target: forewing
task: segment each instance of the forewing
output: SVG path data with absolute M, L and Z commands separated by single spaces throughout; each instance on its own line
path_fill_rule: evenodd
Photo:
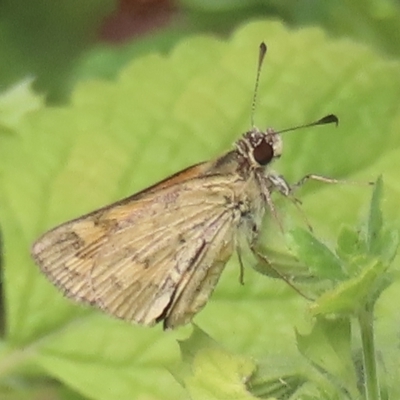
M 168 185 L 168 181 L 163 181 L 159 190 L 155 187 L 130 198 L 62 225 L 45 234 L 33 246 L 32 255 L 48 278 L 69 297 L 94 305 L 117 317 L 147 325 L 169 318 L 172 327 L 189 321 L 182 311 L 182 299 L 197 297 L 189 293 L 204 285 L 204 281 L 209 274 L 219 275 L 222 270 L 220 259 L 225 263 L 231 254 L 234 232 L 234 214 L 228 200 L 233 198 L 233 179 L 217 176 L 202 176 Z M 192 316 L 195 311 L 193 307 L 187 314 Z

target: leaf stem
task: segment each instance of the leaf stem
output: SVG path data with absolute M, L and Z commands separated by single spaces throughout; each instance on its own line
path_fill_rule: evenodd
M 365 395 L 366 400 L 381 400 L 378 379 L 377 375 L 376 360 L 374 337 L 373 305 L 370 304 L 361 309 L 358 315 L 358 320 L 360 328 L 362 344 L 363 362 L 364 373 Z

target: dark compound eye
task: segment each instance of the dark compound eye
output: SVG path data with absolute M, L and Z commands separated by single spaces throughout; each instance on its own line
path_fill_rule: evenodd
M 264 140 L 263 140 L 254 148 L 253 152 L 253 156 L 256 162 L 261 165 L 265 165 L 269 163 L 272 159 L 274 155 L 273 149 L 272 145 L 268 143 Z

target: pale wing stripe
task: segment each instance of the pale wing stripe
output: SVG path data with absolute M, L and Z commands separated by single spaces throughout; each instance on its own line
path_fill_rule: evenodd
M 116 242 L 120 242 L 122 246 L 104 246 L 97 258 L 101 261 L 101 260 L 105 253 L 108 256 L 114 256 L 117 252 L 129 247 L 133 247 L 139 243 L 148 243 L 148 244 L 135 252 L 137 258 L 145 258 L 147 253 L 152 252 L 152 247 L 154 242 L 159 242 L 163 239 L 168 240 L 169 236 L 165 234 L 170 230 L 178 228 L 189 220 L 191 220 L 211 211 L 215 207 L 215 203 L 206 208 L 203 203 L 201 206 L 197 204 L 192 214 L 186 215 L 184 219 L 178 220 L 171 215 L 170 216 L 170 221 L 163 222 L 160 217 L 155 216 L 154 218 L 159 226 L 157 229 L 149 231 L 148 227 L 143 224 L 138 223 L 130 227 L 119 230 L 113 234 L 110 243 Z M 134 230 L 137 226 L 137 232 L 133 235 L 129 235 L 133 238 L 129 240 L 120 240 L 121 236 L 127 237 L 127 231 Z M 174 214 L 171 210 L 170 214 Z M 143 229 L 147 229 L 142 233 Z
M 136 267 L 135 266 L 125 262 L 124 264 L 125 270 L 119 267 L 118 268 L 117 272 L 121 274 L 128 272 L 131 279 L 125 280 L 130 282 L 129 286 L 123 288 L 117 289 L 110 284 L 110 280 L 103 279 L 96 288 L 96 294 L 97 298 L 107 298 L 107 302 L 110 304 L 108 308 L 112 308 L 112 304 L 116 304 L 119 302 L 120 306 L 124 302 L 137 302 L 137 307 L 140 307 L 140 304 L 144 302 L 147 297 L 146 292 L 155 284 L 153 275 L 145 276 L 145 270 L 141 269 L 137 269 L 137 274 L 132 275 L 133 271 L 129 270 Z M 149 268 L 157 269 L 159 264 L 161 265 L 170 258 L 170 252 L 165 252 L 164 257 L 158 261 L 156 265 Z M 146 280 L 147 284 L 143 286 L 140 282 L 143 282 L 144 278 Z M 113 274 L 109 274 L 108 279 L 112 277 Z M 163 279 L 160 275 L 158 278 Z M 112 269 L 113 265 L 109 268 Z
M 167 313 L 167 317 L 165 323 L 165 327 L 172 327 L 186 323 L 186 317 L 191 318 L 206 302 L 213 290 L 219 278 L 227 260 L 231 255 L 231 249 L 228 254 L 224 254 L 224 260 L 219 260 L 221 253 L 223 247 L 228 245 L 233 249 L 233 238 L 232 213 L 225 213 L 226 218 L 218 226 L 208 244 L 208 249 L 197 260 L 196 264 L 191 270 L 189 275 L 184 275 L 182 280 L 178 284 L 174 296 L 173 301 Z M 196 310 L 193 309 L 193 305 L 198 296 L 203 297 L 204 302 L 199 302 Z M 204 290 L 200 290 L 210 275 L 212 279 L 209 282 L 210 286 Z
M 58 269 L 64 267 L 66 260 L 71 259 L 82 254 L 95 254 L 104 245 L 107 238 L 103 237 L 99 240 L 84 247 L 74 252 L 70 251 L 74 248 L 72 240 L 61 240 L 62 236 L 71 233 L 77 228 L 82 231 L 82 226 L 89 224 L 83 231 L 88 238 L 94 221 L 88 221 L 83 219 L 82 221 L 76 220 L 70 223 L 67 223 L 56 228 L 46 234 L 39 239 L 34 246 L 32 252 L 35 258 L 42 269 L 49 273 L 55 274 Z M 194 206 L 197 208 L 201 207 L 204 212 L 204 202 L 203 189 L 217 188 L 219 186 L 213 182 L 209 183 L 203 181 L 202 189 L 198 196 L 194 196 L 195 202 L 188 203 L 188 199 L 185 199 L 185 208 Z M 213 203 L 221 204 L 220 200 L 215 196 L 211 196 L 206 202 L 213 204 L 212 200 L 218 200 Z M 138 239 L 130 242 L 132 245 L 138 241 L 146 238 L 139 235 L 134 235 Z M 143 218 L 139 218 L 137 222 L 134 226 L 140 229 Z M 187 194 L 191 194 L 190 187 L 194 185 L 189 185 L 186 189 Z M 159 230 L 161 236 L 165 232 L 162 226 Z M 155 234 L 155 231 L 147 233 L 147 235 Z M 131 228 L 121 229 L 119 233 Z M 144 217 L 148 217 L 148 214 L 144 214 Z
M 221 219 L 227 214 L 226 212 L 218 215 L 205 226 L 203 231 L 197 236 L 198 245 L 195 247 L 191 257 L 182 269 L 181 273 L 176 276 L 177 280 L 172 278 L 174 284 L 170 286 L 174 289 L 171 293 L 171 288 L 168 288 L 168 302 L 165 301 L 164 288 L 162 287 L 150 298 L 146 302 L 147 308 L 142 306 L 138 309 L 140 312 L 139 316 L 135 315 L 134 307 L 131 312 L 131 318 L 148 324 L 156 322 L 156 320 L 161 318 L 164 313 L 168 314 L 167 308 L 169 308 L 168 303 L 172 304 L 174 302 L 173 298 L 176 292 L 181 287 L 182 277 L 189 282 L 193 275 L 200 272 L 199 269 L 203 270 L 203 267 L 200 267 L 202 261 L 209 253 L 215 240 L 215 237 L 222 228 L 228 224 Z M 214 232 L 214 236 L 208 235 L 207 240 L 203 239 L 204 232 L 219 222 L 217 230 Z M 152 305 L 159 298 L 164 300 L 164 309 L 157 309 Z M 182 248 L 178 254 L 181 254 L 186 249 Z M 168 270 L 173 271 L 173 267 L 169 267 Z M 132 306 L 137 303 L 132 302 Z M 196 240 L 194 237 L 191 241 Z M 211 255 L 212 259 L 215 255 Z M 188 258 L 186 255 L 184 259 Z
M 123 307 L 126 311 L 127 307 L 122 304 L 127 301 L 127 292 L 131 292 L 128 301 L 131 306 L 131 319 L 136 313 L 136 309 L 140 310 L 144 317 L 152 307 L 155 301 L 159 298 L 164 300 L 163 306 L 165 307 L 169 301 L 175 287 L 183 273 L 191 267 L 190 259 L 186 255 L 185 259 L 188 258 L 188 262 L 180 268 L 182 271 L 178 273 L 177 272 L 174 265 L 163 267 L 163 273 L 165 270 L 165 274 L 160 275 L 160 271 L 159 268 L 154 268 L 151 278 L 146 277 L 149 282 L 155 286 L 155 289 L 149 291 L 149 285 L 144 287 L 135 293 L 132 289 L 136 289 L 133 281 L 131 287 L 122 292 L 116 293 L 113 299 L 109 299 L 110 307 L 112 307 L 111 303 L 114 304 L 120 304 L 112 312 L 119 314 L 118 307 Z M 202 231 L 193 230 L 193 232 L 198 234 L 188 240 L 188 242 L 192 243 L 197 240 L 201 239 L 204 231 L 207 227 L 216 223 L 225 213 L 220 213 L 214 218 L 203 224 L 206 225 Z M 171 286 L 165 287 L 160 287 L 156 285 L 157 281 L 161 282 L 169 282 Z M 186 252 L 187 244 L 175 252 L 177 258 L 184 250 Z M 194 254 L 199 251 L 195 246 L 193 253 Z M 174 259 L 169 259 L 170 263 L 173 263 Z M 140 322 L 143 318 L 136 319 Z M 164 295 L 168 292 L 168 296 Z
M 92 262 L 87 259 L 83 259 L 75 258 L 69 254 L 73 246 L 73 242 L 60 240 L 50 241 L 39 244 L 43 247 L 35 254 L 35 258 L 42 270 L 54 284 L 58 287 L 69 297 L 75 296 L 84 285 L 87 280 L 88 267 Z M 103 237 L 90 244 L 87 248 L 93 252 L 99 249 L 103 246 L 105 237 Z M 93 301 L 88 298 L 87 302 Z M 83 294 L 78 297 L 82 298 Z M 61 234 L 58 239 L 62 236 Z
M 142 274 L 148 274 L 148 270 L 144 268 L 135 268 L 135 263 L 142 263 L 145 258 L 157 258 L 156 254 L 171 246 L 175 246 L 177 242 L 177 235 L 172 236 L 168 234 L 168 231 L 173 228 L 184 234 L 189 231 L 192 231 L 199 224 L 204 223 L 202 214 L 205 210 L 196 212 L 184 219 L 177 221 L 173 227 L 167 224 L 155 235 L 150 239 L 146 240 L 141 237 L 135 241 L 130 241 L 119 239 L 118 241 L 118 236 L 114 236 L 109 243 L 105 244 L 99 254 L 96 261 L 96 265 L 93 270 L 92 280 L 95 284 L 100 286 L 102 282 L 107 283 L 111 276 L 125 276 L 128 269 L 131 273 L 135 275 L 135 280 L 140 279 Z M 128 255 L 126 251 L 130 246 L 139 240 L 149 244 L 140 250 Z M 121 242 L 121 246 L 111 246 L 115 242 Z M 192 224 L 188 226 L 188 221 L 194 220 Z M 164 256 L 168 258 L 169 252 Z M 117 256 L 119 252 L 122 256 Z M 158 263 L 164 260 L 160 259 Z
M 104 268 L 103 269 L 109 273 L 106 275 L 102 275 L 102 282 L 97 282 L 100 284 L 108 279 L 112 275 L 120 274 L 121 276 L 125 276 L 126 270 L 124 269 L 129 269 L 134 272 L 138 279 L 142 278 L 141 274 L 145 274 L 147 279 L 152 281 L 156 278 L 160 278 L 158 268 L 152 268 L 150 265 L 148 269 L 141 268 L 136 271 L 132 268 L 132 262 L 133 260 L 125 258 L 123 264 L 118 265 L 117 269 L 112 265 L 103 264 Z M 163 233 L 164 240 L 157 238 L 152 239 L 157 242 L 157 247 L 155 250 L 149 246 L 149 251 L 147 254 L 157 260 L 157 264 L 162 264 L 164 260 L 171 258 L 171 253 L 178 254 L 179 248 L 176 251 L 168 250 L 171 246 L 171 241 L 173 241 L 172 245 L 180 245 L 175 235 L 172 239 Z M 195 229 L 200 225 L 206 225 L 208 221 L 206 221 L 202 218 L 194 219 L 194 217 L 200 217 L 202 213 L 198 213 L 189 219 L 194 222 L 188 226 L 187 220 L 182 220 L 179 224 L 185 227 L 185 230 L 182 229 L 178 230 L 185 235 L 189 232 L 196 233 L 198 230 L 198 235 L 202 234 L 202 230 Z M 191 242 L 197 237 L 188 237 L 187 240 Z M 156 256 L 161 252 L 165 252 L 164 256 Z M 149 270 L 154 272 L 150 275 Z M 216 217 L 217 218 L 220 213 L 218 213 Z
M 227 212 L 226 199 L 232 198 L 233 192 L 225 177 L 215 176 L 203 177 L 162 189 L 162 194 L 156 197 L 155 192 L 150 192 L 137 200 L 145 203 L 147 207 L 136 207 L 134 198 L 114 207 L 105 208 L 55 228 L 38 240 L 31 251 L 37 262 L 49 278 L 69 296 L 96 305 L 112 313 L 116 306 L 121 317 L 145 318 L 145 323 L 152 323 L 163 311 L 171 301 L 171 297 L 183 275 L 189 273 L 188 280 L 193 273 L 190 269 L 191 264 L 199 265 L 195 256 L 203 244 L 202 233 L 206 230 L 222 221 Z M 201 253 L 207 255 L 211 249 L 215 253 L 214 247 L 207 242 Z M 193 246 L 193 254 L 184 253 L 189 243 Z M 217 224 L 218 230 L 207 235 L 213 240 L 221 226 Z M 165 207 L 160 207 L 162 199 L 167 202 Z M 186 245 L 180 237 L 181 233 L 185 235 Z M 178 260 L 186 256 L 183 266 Z M 142 243 L 146 244 L 139 249 L 133 248 Z M 137 310 L 142 310 L 141 316 L 137 315 Z M 144 267 L 151 267 L 152 273 Z M 192 245 L 197 239 L 199 244 Z
M 86 296 L 90 298 L 86 301 L 92 304 L 94 293 L 88 285 L 88 280 L 93 281 L 96 277 L 95 271 L 104 273 L 105 270 L 96 268 L 96 264 L 88 269 L 89 255 L 101 255 L 109 240 L 104 236 L 82 248 L 74 252 L 71 252 L 72 244 L 70 240 L 61 240 L 61 238 L 68 230 L 68 225 L 59 226 L 60 233 L 55 240 L 50 240 L 45 244 L 41 243 L 42 249 L 35 252 L 35 256 L 41 268 L 55 285 L 61 288 L 67 296 L 79 296 L 79 298 Z M 126 262 L 119 267 L 121 273 L 125 273 L 125 267 L 133 268 L 132 258 L 125 258 Z M 104 278 L 106 281 L 112 275 L 119 272 L 114 270 L 108 266 L 108 273 Z M 115 247 L 113 252 L 108 255 L 115 257 L 115 253 L 124 249 L 124 247 Z M 161 239 L 165 232 L 165 226 L 164 229 L 160 229 L 160 237 L 156 239 L 161 243 Z M 43 240 L 48 236 L 52 239 L 58 228 L 52 231 L 52 235 L 44 235 Z M 189 218 L 195 218 L 202 213 L 200 211 Z M 101 257 L 97 256 L 98 262 L 102 263 Z M 85 293 L 80 293 L 86 286 L 87 286 Z
M 110 282 L 110 276 L 123 275 L 128 271 L 127 280 L 133 279 L 135 282 L 143 277 L 138 272 L 146 273 L 143 269 L 137 269 L 130 258 L 123 258 L 124 263 L 120 265 L 114 263 L 110 265 L 108 264 L 98 256 L 96 262 L 102 266 L 96 265 L 89 265 L 95 260 L 76 257 L 77 254 L 102 254 L 110 240 L 110 237 L 105 236 L 71 254 L 71 249 L 75 249 L 70 241 L 63 241 L 59 239 L 66 233 L 70 231 L 70 223 L 59 227 L 52 231 L 51 239 L 58 229 L 60 231 L 58 237 L 54 240 L 49 240 L 45 247 L 42 242 L 41 245 L 45 248 L 37 256 L 39 263 L 48 276 L 51 281 L 58 287 L 69 297 L 76 297 L 81 301 L 91 304 L 99 302 L 99 296 L 93 288 L 93 284 L 95 279 L 101 278 L 111 290 L 115 291 Z M 169 245 L 168 235 L 164 235 L 165 227 L 158 230 L 160 237 L 156 239 L 166 247 Z M 204 209 L 190 215 L 189 219 L 197 219 L 205 211 L 210 212 Z M 109 254 L 115 259 L 115 253 L 125 249 L 117 245 L 112 248 L 113 252 Z M 178 229 L 180 224 L 184 224 L 185 220 L 175 224 Z M 113 243 L 115 240 L 115 234 L 111 239 Z M 120 241 L 124 244 L 124 239 Z M 105 272 L 107 276 L 102 276 Z M 103 304 L 98 305 L 103 308 Z M 140 221 L 137 225 L 141 226 Z M 155 278 L 151 276 L 150 280 Z M 131 278 L 132 274 L 136 275 Z M 198 210 L 197 206 L 194 210 Z M 88 222 L 83 221 L 84 224 Z

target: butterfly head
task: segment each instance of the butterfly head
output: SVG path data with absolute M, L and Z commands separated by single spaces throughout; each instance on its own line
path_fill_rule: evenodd
M 273 161 L 273 159 L 280 157 L 282 153 L 282 140 L 280 135 L 270 127 L 266 132 L 262 132 L 255 128 L 243 134 L 243 137 L 236 142 L 237 150 L 241 156 L 248 160 L 253 167 L 256 168 L 264 167 Z

